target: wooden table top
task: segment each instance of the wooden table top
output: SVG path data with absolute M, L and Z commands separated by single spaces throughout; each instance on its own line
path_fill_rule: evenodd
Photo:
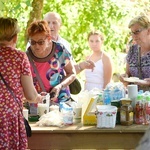
M 32 130 L 32 137 L 28 138 L 29 149 L 39 149 L 43 150 L 44 149 L 65 149 L 69 150 L 76 149 L 100 149 L 104 150 L 109 149 L 125 149 L 130 150 L 135 148 L 147 129 L 149 128 L 149 125 L 140 125 L 134 124 L 129 126 L 117 125 L 113 128 L 98 128 L 95 126 L 86 126 L 81 123 L 78 123 L 71 125 L 60 127 L 51 127 L 53 126 L 45 127 L 40 127 L 38 126 L 34 123 L 30 123 Z M 36 142 L 39 140 L 40 138 L 40 142 Z M 60 140 L 55 140 L 58 139 Z
M 60 132 L 66 133 L 73 132 L 71 133 L 76 132 L 84 133 L 89 132 L 99 132 L 104 133 L 102 132 L 108 133 L 106 132 L 110 133 L 108 132 L 115 133 L 117 132 L 122 133 L 142 133 L 146 131 L 149 127 L 149 125 L 142 125 L 134 124 L 129 126 L 117 125 L 116 124 L 115 128 L 97 128 L 97 127 L 93 125 L 94 126 L 89 125 L 91 126 L 86 126 L 81 123 L 76 123 L 72 125 L 70 125 L 59 127 L 50 126 L 48 127 L 40 127 L 35 124 L 37 123 L 30 123 L 31 129 L 32 127 L 32 132 L 36 133 L 36 132 L 40 133 L 39 132 L 45 133 L 56 132 L 62 133 Z

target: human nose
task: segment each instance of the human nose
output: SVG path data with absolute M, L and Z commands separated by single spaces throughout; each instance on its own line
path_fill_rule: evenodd
M 93 45 L 96 45 L 97 43 L 98 42 L 93 42 Z
M 53 28 L 53 23 L 50 22 L 49 25 L 50 28 Z

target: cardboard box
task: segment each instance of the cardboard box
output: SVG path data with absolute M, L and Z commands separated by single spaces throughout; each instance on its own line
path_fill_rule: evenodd
M 96 110 L 96 101 L 97 103 L 96 98 L 92 97 L 89 101 L 88 99 L 88 102 L 84 104 L 82 110 L 83 110 L 82 113 L 82 121 L 83 125 L 96 125 L 97 121 L 95 112 Z

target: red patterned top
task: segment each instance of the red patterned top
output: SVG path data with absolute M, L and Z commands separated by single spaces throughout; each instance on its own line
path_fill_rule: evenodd
M 19 107 L 15 100 L 6 87 L 2 80 L 0 80 L 0 149 L 26 150 L 27 146 L 27 141 L 26 132 L 25 130 L 23 118 Z M 18 102 L 19 102 L 21 107 L 22 107 L 23 90 L 22 91 L 21 80 L 21 75 L 31 75 L 29 62 L 25 53 L 15 49 L 13 49 L 10 47 L 0 47 L 0 71 L 4 78 L 8 84 L 12 89 L 17 98 Z

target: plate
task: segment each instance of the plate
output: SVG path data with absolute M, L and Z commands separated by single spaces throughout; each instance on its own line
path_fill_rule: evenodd
M 132 77 L 128 78 L 124 78 L 124 81 L 129 82 L 133 82 L 134 83 L 135 82 L 139 82 L 139 78 L 135 77 Z

